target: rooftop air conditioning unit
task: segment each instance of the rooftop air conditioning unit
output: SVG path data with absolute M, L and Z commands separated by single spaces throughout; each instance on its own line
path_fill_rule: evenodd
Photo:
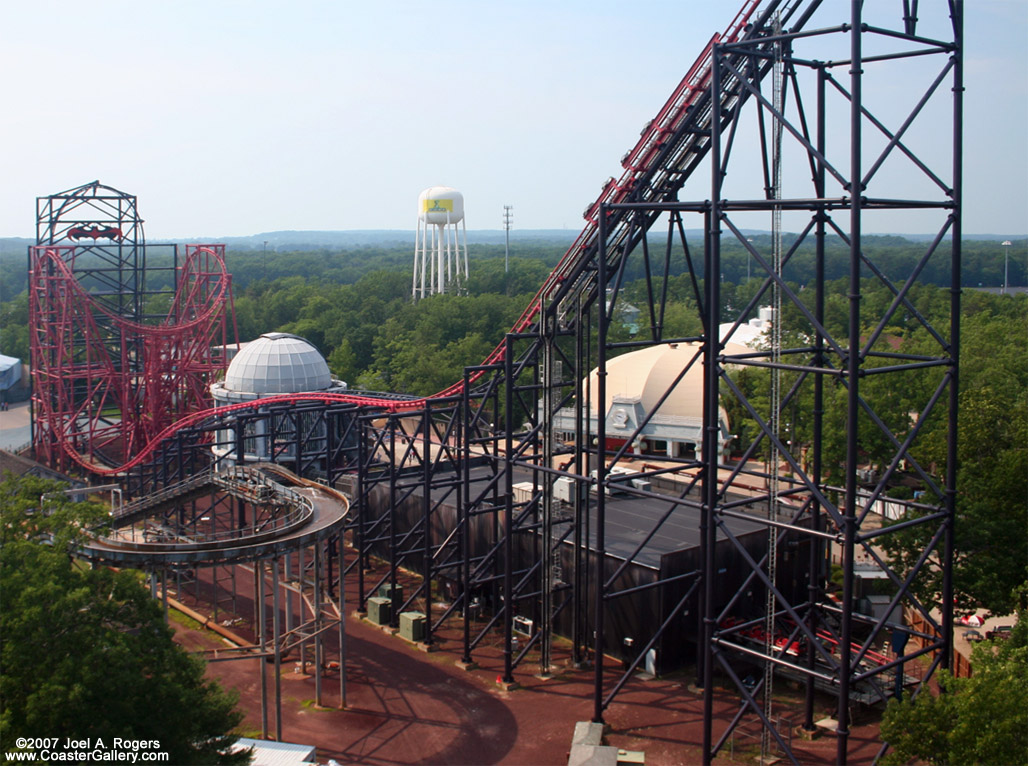
M 534 624 L 531 619 L 521 616 L 515 616 L 512 621 L 514 632 L 527 637 L 532 637 L 534 630 Z
M 425 615 L 420 612 L 412 611 L 410 612 L 402 612 L 399 616 L 399 631 L 401 637 L 413 643 L 424 641 L 425 631 Z
M 391 620 L 392 603 L 390 599 L 379 597 L 373 597 L 368 599 L 368 616 L 370 621 L 375 624 L 381 626 L 385 626 L 389 624 Z

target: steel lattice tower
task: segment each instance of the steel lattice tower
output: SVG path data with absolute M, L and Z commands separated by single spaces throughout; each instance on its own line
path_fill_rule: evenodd
M 33 386 L 33 442 L 38 458 L 62 470 L 75 462 L 89 469 L 118 464 L 153 440 L 162 430 L 186 414 L 209 406 L 208 384 L 214 373 L 225 368 L 224 348 L 232 318 L 230 280 L 224 266 L 224 245 L 187 245 L 182 256 L 175 245 L 147 247 L 135 197 L 95 182 L 37 200 L 37 245 L 29 249 L 31 350 Z

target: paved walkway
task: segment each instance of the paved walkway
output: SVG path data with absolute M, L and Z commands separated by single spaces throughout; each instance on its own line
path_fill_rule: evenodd
M 574 670 L 561 644 L 553 651 L 558 672 L 548 681 L 534 677 L 538 665 L 526 662 L 515 674 L 519 689 L 507 692 L 495 683 L 503 670 L 500 639 L 480 645 L 473 656 L 480 667 L 469 672 L 456 667 L 460 655 L 459 624 L 437 635 L 440 650 L 428 653 L 354 616 L 351 602 L 346 623 L 348 651 L 347 710 L 338 710 L 338 674 L 323 680 L 323 709 L 314 708 L 315 679 L 294 673 L 295 656 L 282 663 L 283 740 L 316 745 L 323 763 L 332 757 L 341 764 L 566 764 L 575 723 L 593 717 L 593 670 Z M 607 743 L 627 750 L 644 751 L 648 766 L 699 764 L 702 739 L 702 697 L 689 691 L 690 673 L 667 678 L 631 680 L 603 715 L 608 726 Z M 240 705 L 247 715 L 242 728 L 247 736 L 261 736 L 260 660 L 248 659 L 209 664 L 209 674 L 240 693 Z M 865 714 L 851 732 L 850 764 L 870 763 L 879 746 L 877 725 Z M 794 750 L 802 763 L 835 763 L 835 737 L 830 733 L 811 743 L 793 738 Z M 752 763 L 760 741 L 740 734 L 734 739 L 734 761 L 727 745 L 715 764 Z M 177 628 L 180 642 L 192 649 L 219 647 L 217 637 Z M 729 695 L 717 697 L 715 737 L 723 730 L 737 706 Z M 781 681 L 785 699 L 776 713 L 800 723 L 799 697 Z M 266 662 L 270 729 L 275 723 L 273 665 Z M 817 705 L 818 718 L 834 716 L 834 702 L 826 697 Z M 239 600 L 246 603 L 253 584 L 239 580 Z M 611 688 L 621 668 L 611 667 L 606 686 Z M 338 640 L 334 633 L 327 638 L 330 660 Z
M 0 412 L 0 449 L 13 450 L 29 443 L 31 439 L 29 401 L 10 404 L 10 410 Z

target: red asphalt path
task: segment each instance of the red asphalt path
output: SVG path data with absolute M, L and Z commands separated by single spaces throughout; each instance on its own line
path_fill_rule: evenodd
M 506 692 L 496 684 L 504 663 L 498 635 L 492 645 L 480 645 L 473 656 L 479 667 L 468 672 L 455 665 L 460 656 L 459 624 L 436 635 L 440 650 L 428 653 L 352 615 L 347 617 L 347 710 L 339 710 L 338 673 L 323 678 L 323 709 L 314 708 L 315 679 L 294 673 L 295 656 L 282 662 L 283 741 L 316 745 L 322 764 L 333 758 L 341 764 L 566 764 L 575 723 L 592 718 L 594 671 L 572 669 L 562 646 L 554 647 L 554 662 L 559 671 L 546 681 L 532 676 L 539 666 L 527 661 L 514 673 L 520 688 Z M 702 737 L 702 696 L 687 690 L 692 675 L 680 674 L 670 678 L 631 680 L 605 712 L 606 744 L 644 752 L 648 766 L 700 763 Z M 209 663 L 208 675 L 240 693 L 239 708 L 245 712 L 243 735 L 261 736 L 260 660 L 248 659 Z M 874 716 L 865 714 L 851 730 L 849 764 L 870 763 L 880 745 Z M 792 738 L 793 751 L 802 763 L 835 763 L 835 735 L 827 734 L 812 742 Z M 739 736 L 732 761 L 727 744 L 715 764 L 752 763 L 760 742 Z M 218 636 L 176 627 L 180 643 L 192 650 L 224 647 Z M 715 740 L 735 711 L 737 704 L 730 695 L 719 695 L 716 703 Z M 270 734 L 274 737 L 274 665 L 266 662 Z M 798 704 L 785 703 L 780 712 L 798 723 L 802 721 Z M 818 703 L 818 717 L 833 716 L 835 702 L 827 697 Z M 325 641 L 330 660 L 338 643 L 333 631 Z M 608 690 L 621 672 L 619 665 L 609 673 Z

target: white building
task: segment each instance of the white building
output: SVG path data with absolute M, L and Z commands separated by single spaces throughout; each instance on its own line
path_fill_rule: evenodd
M 758 310 L 758 317 L 750 320 L 744 324 L 740 324 L 732 333 L 733 323 L 723 323 L 719 325 L 719 336 L 722 340 L 741 345 L 753 350 L 766 349 L 769 345 L 768 334 L 771 327 L 774 315 L 774 309 L 770 306 L 760 306 Z

